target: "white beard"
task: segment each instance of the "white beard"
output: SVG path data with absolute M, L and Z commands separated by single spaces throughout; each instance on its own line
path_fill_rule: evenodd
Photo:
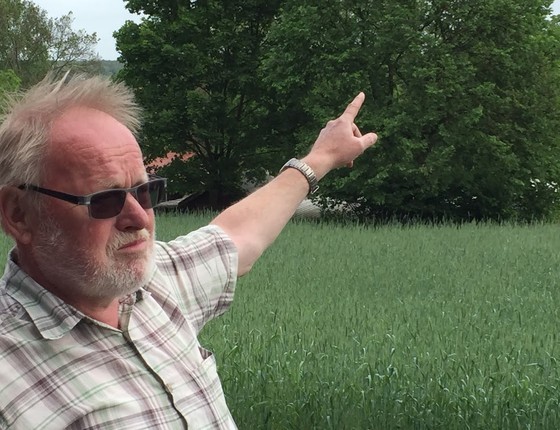
M 107 263 L 96 261 L 92 256 L 90 249 L 77 247 L 70 242 L 63 229 L 57 222 L 49 217 L 44 220 L 39 231 L 39 243 L 34 250 L 36 264 L 45 277 L 52 283 L 56 285 L 66 285 L 73 289 L 67 294 L 98 300 L 112 300 L 128 295 L 149 283 L 155 269 L 154 246 L 154 240 L 146 229 L 130 233 L 119 232 L 111 240 L 106 249 Z M 146 239 L 150 241 L 150 246 L 145 254 L 132 256 L 116 256 L 116 250 L 123 245 L 138 239 Z

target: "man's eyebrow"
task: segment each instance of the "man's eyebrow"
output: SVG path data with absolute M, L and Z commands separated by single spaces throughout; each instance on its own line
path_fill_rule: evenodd
M 102 190 L 115 189 L 127 188 L 129 187 L 125 187 L 121 184 L 118 184 L 116 181 L 107 179 L 108 178 L 103 178 L 98 181 L 97 184 L 101 191 Z M 138 180 L 133 183 L 132 187 L 134 187 L 145 183 L 149 181 L 149 177 L 147 174 Z
M 106 189 L 119 188 L 120 188 L 115 181 L 104 178 L 97 181 L 97 187 L 102 190 Z
M 149 181 L 150 178 L 149 178 L 148 174 L 145 174 L 142 178 L 142 179 L 136 182 L 135 183 L 133 186 L 137 186 L 145 183 Z

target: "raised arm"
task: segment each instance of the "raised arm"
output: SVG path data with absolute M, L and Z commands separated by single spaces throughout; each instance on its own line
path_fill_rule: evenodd
M 266 248 L 274 241 L 309 192 L 309 185 L 305 176 L 296 169 L 290 168 L 285 170 L 269 183 L 221 213 L 211 223 L 220 226 L 232 239 L 239 251 L 239 276 L 247 273 Z M 354 122 L 366 96 L 361 92 L 347 107 L 340 117 L 327 123 L 320 133 L 308 154 L 301 160 L 310 166 L 319 180 L 332 170 L 339 167 L 352 165 L 354 159 L 361 155 L 365 150 L 376 142 L 378 136 L 374 133 L 362 134 Z

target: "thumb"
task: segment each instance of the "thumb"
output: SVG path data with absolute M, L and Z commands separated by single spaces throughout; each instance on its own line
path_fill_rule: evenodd
M 372 146 L 377 142 L 378 138 L 377 134 L 372 132 L 371 132 L 364 135 L 360 138 L 360 140 L 364 149 L 364 150 Z
M 378 137 L 376 133 L 370 132 L 372 133 L 367 133 L 367 134 L 360 137 L 359 140 L 362 146 L 363 150 L 364 151 L 373 145 L 377 142 Z M 352 168 L 353 166 L 353 161 L 351 161 L 346 164 L 346 167 Z

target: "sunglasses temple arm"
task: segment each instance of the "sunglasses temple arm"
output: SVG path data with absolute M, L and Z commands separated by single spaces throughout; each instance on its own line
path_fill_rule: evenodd
M 36 186 L 31 185 L 27 185 L 19 188 L 23 189 L 27 189 L 31 190 L 63 200 L 71 203 L 78 204 L 89 204 L 89 198 L 86 198 L 56 191 Z

